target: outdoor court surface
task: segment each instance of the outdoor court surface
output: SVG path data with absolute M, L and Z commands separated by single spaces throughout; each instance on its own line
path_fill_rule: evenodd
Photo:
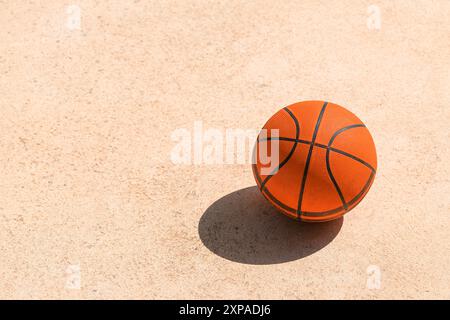
M 450 298 L 450 209 L 449 196 L 450 46 L 449 1 L 306 1 L 52 1 L 9 1 L 0 1 L 0 298 L 32 298 L 233 299 Z M 377 147 L 378 169 L 374 184 L 365 199 L 343 219 L 320 225 L 301 225 L 272 210 L 256 188 L 250 164 L 173 164 L 170 156 L 176 143 L 171 138 L 173 132 L 183 128 L 193 133 L 195 123 L 224 132 L 228 128 L 258 129 L 280 108 L 302 100 L 326 100 L 342 105 L 356 114 L 368 126 Z

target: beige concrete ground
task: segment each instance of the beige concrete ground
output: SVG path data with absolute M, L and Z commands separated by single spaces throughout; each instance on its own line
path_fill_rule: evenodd
M 0 1 L 0 298 L 302 298 L 450 298 L 450 209 L 449 196 L 450 46 L 449 1 L 387 1 L 204 1 L 4 1 Z M 360 205 L 343 219 L 325 225 L 303 226 L 276 214 L 258 194 L 249 165 L 180 165 L 171 163 L 172 132 L 182 127 L 192 131 L 196 120 L 206 128 L 260 128 L 271 115 L 286 104 L 312 99 L 333 101 L 350 109 L 366 123 L 376 141 L 379 169 L 373 187 Z

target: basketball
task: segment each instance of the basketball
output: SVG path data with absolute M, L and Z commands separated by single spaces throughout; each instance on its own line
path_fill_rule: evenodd
M 282 213 L 297 220 L 308 222 L 321 222 L 336 219 L 353 209 L 365 196 L 373 183 L 377 167 L 377 159 L 375 145 L 369 131 L 359 118 L 343 107 L 330 102 L 318 101 L 305 101 L 290 105 L 278 111 L 267 121 L 257 139 L 254 151 L 253 173 L 259 189 L 265 198 Z

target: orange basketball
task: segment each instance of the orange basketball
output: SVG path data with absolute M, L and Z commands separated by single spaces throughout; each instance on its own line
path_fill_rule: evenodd
M 253 166 L 254 177 L 262 194 L 271 204 L 285 215 L 298 220 L 310 222 L 320 222 L 336 219 L 352 209 L 364 198 L 374 179 L 377 167 L 377 160 L 374 142 L 368 130 L 359 118 L 345 108 L 333 103 L 321 101 L 305 101 L 285 107 L 272 116 L 263 127 L 256 143 L 256 162 Z M 278 149 L 278 160 L 275 165 L 269 162 L 274 158 L 275 145 Z M 267 150 L 266 157 L 262 159 L 263 150 Z

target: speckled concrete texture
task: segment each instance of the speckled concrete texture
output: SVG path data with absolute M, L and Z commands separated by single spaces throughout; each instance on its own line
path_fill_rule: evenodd
M 450 298 L 450 208 L 449 195 L 450 47 L 449 0 L 311 1 L 218 1 L 200 0 L 166 1 L 8 1 L 0 1 L 0 285 L 0 298 L 56 298 L 60 299 L 113 298 L 149 299 L 202 298 L 309 299 Z M 276 213 L 257 192 L 249 164 L 173 164 L 169 158 L 175 143 L 170 134 L 181 127 L 192 131 L 196 120 L 206 128 L 233 128 L 258 129 L 279 108 L 301 100 L 329 100 L 347 107 L 361 118 L 374 136 L 378 154 L 378 172 L 373 187 L 359 206 L 341 220 L 322 225 L 302 226 Z M 79 8 L 79 26 L 73 18 Z

